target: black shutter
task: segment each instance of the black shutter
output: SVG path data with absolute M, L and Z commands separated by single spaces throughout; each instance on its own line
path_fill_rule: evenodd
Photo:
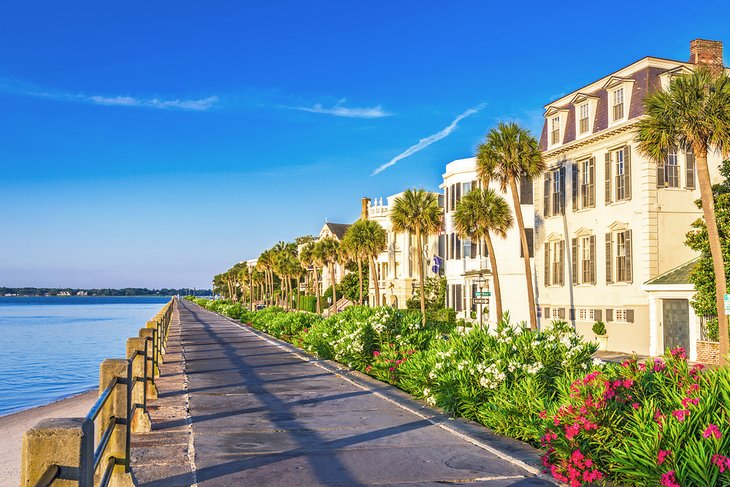
M 665 163 L 664 161 L 660 161 L 657 165 L 657 188 L 664 188 L 666 183 L 665 180 Z
M 591 157 L 589 164 L 589 185 L 588 192 L 589 194 L 588 199 L 588 203 L 590 207 L 595 207 L 595 157 Z
M 632 235 L 631 230 L 624 231 L 625 238 L 625 242 L 626 278 L 626 282 L 632 282 Z
M 590 249 L 589 253 L 590 261 L 590 283 L 594 285 L 596 284 L 596 252 L 595 235 L 591 235 L 589 239 Z
M 478 241 L 472 240 L 471 243 L 471 252 L 470 256 L 471 258 L 475 258 L 477 257 L 477 253 Z
M 611 153 L 610 151 L 605 154 L 605 203 L 610 204 L 612 200 L 611 187 Z
M 606 309 L 606 322 L 610 322 L 613 321 L 613 310 L 611 309 Z
M 572 243 L 571 247 L 572 257 L 571 261 L 572 267 L 572 284 L 576 286 L 579 282 L 578 265 L 578 238 L 572 238 Z
M 629 323 L 633 323 L 634 321 L 634 310 L 632 309 L 627 309 L 626 312 L 626 321 Z
M 579 167 L 578 163 L 572 163 L 572 205 L 573 211 L 578 210 L 579 183 Z
M 543 213 L 544 217 L 550 217 L 550 192 L 551 186 L 550 182 L 551 178 L 551 172 L 547 170 L 544 174 L 544 202 Z
M 602 310 L 599 309 L 595 309 L 594 312 L 594 320 L 597 321 L 602 321 Z
M 463 184 L 460 183 L 456 184 L 456 194 L 455 205 L 458 205 L 462 195 L 462 185 Z
M 550 307 L 546 306 L 544 308 L 543 306 L 544 313 L 544 317 L 545 319 L 549 319 L 550 317 Z
M 533 185 L 531 179 L 524 174 L 520 179 L 520 204 L 533 204 Z
M 534 258 L 534 229 L 530 228 L 525 228 L 525 233 L 526 241 L 528 249 L 528 254 L 530 258 Z M 520 249 L 520 257 L 523 258 L 524 254 L 522 247 L 521 242 L 518 242 Z
M 450 211 L 449 200 L 449 190 L 448 185 L 445 189 L 445 199 L 444 197 L 445 205 L 445 212 L 449 212 Z
M 687 151 L 685 156 L 686 168 L 686 189 L 695 189 L 695 157 L 693 151 Z
M 559 308 L 558 309 L 558 315 L 559 319 L 565 319 L 565 308 L 561 307 Z
M 562 287 L 565 282 L 565 255 L 566 257 L 565 248 L 565 240 L 561 240 L 559 243 L 560 264 L 559 267 L 559 283 Z
M 630 200 L 632 197 L 632 189 L 631 166 L 631 147 L 627 145 L 624 149 L 624 177 L 625 199 Z
M 550 286 L 550 246 L 547 242 L 544 245 L 544 283 L 545 287 Z
M 462 247 L 461 241 L 458 236 L 459 235 L 455 234 L 455 251 L 456 253 L 455 258 L 457 259 L 461 259 Z
M 561 167 L 559 171 L 560 177 L 560 194 L 559 198 L 560 202 L 560 214 L 564 214 L 565 210 L 566 200 L 566 167 Z
M 462 311 L 463 307 L 463 300 L 462 285 L 457 283 L 454 287 L 454 291 L 455 295 L 454 294 L 455 309 L 457 312 Z
M 605 246 L 606 254 L 605 252 L 606 266 L 606 283 L 609 284 L 613 282 L 612 277 L 612 237 L 611 233 L 605 233 Z

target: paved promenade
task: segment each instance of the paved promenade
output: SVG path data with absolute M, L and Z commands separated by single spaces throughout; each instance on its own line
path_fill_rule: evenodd
M 200 485 L 205 486 L 280 486 L 439 485 L 538 486 L 554 484 L 535 476 L 535 451 L 516 442 L 495 438 L 483 429 L 460 421 L 451 421 L 389 387 L 355 373 L 339 372 L 331 363 L 314 360 L 237 323 L 182 300 L 176 310 L 159 384 L 159 399 L 150 403 L 153 432 L 134 436 L 132 456 L 134 480 L 144 486 Z

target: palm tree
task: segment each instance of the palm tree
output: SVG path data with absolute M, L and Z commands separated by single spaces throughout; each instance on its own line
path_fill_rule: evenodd
M 377 222 L 373 220 L 358 220 L 349 228 L 344 237 L 344 245 L 350 249 L 352 254 L 357 257 L 359 274 L 360 292 L 360 304 L 363 304 L 363 292 L 362 259 L 368 259 L 369 267 L 371 271 L 371 278 L 374 284 L 375 300 L 376 307 L 380 305 L 380 295 L 379 284 L 375 259 L 380 253 L 386 250 L 387 246 L 387 234 L 381 225 Z
M 337 298 L 335 272 L 335 265 L 342 259 L 339 241 L 331 237 L 325 237 L 318 242 L 320 249 L 322 262 L 323 262 L 327 265 L 331 279 L 331 282 L 333 294 L 333 303 L 335 306 L 335 314 L 337 311 Z
M 315 265 L 316 242 L 307 242 L 301 249 L 299 256 L 301 266 L 307 273 L 304 275 L 307 276 L 309 267 L 312 266 L 314 273 L 314 288 L 317 304 L 317 312 L 320 313 L 320 300 L 318 280 L 318 273 L 316 263 Z
M 477 174 L 485 187 L 492 180 L 499 182 L 502 192 L 509 186 L 512 196 L 516 219 L 519 227 L 527 287 L 531 329 L 537 330 L 537 317 L 529 250 L 526 235 L 517 182 L 524 177 L 533 180 L 545 170 L 545 164 L 540 151 L 538 142 L 527 129 L 521 127 L 515 123 L 500 123 L 496 129 L 489 130 L 485 142 L 478 147 L 477 156 Z
M 273 297 L 274 292 L 273 271 L 273 252 L 270 250 L 264 250 L 257 259 L 257 268 L 263 272 L 265 277 L 265 293 L 269 294 L 270 298 L 265 301 L 270 305 L 273 304 L 274 296 Z
M 637 126 L 638 151 L 660 164 L 669 151 L 678 148 L 694 152 L 703 212 L 716 281 L 716 302 L 719 327 L 720 355 L 728 361 L 728 324 L 723 302 L 726 286 L 725 266 L 715 214 L 714 203 L 707 159 L 708 150 L 717 149 L 724 155 L 730 153 L 730 80 L 724 73 L 714 76 L 706 67 L 698 67 L 692 74 L 675 76 L 670 82 L 668 90 L 657 90 L 648 94 L 644 101 L 646 117 L 640 120 Z
M 408 232 L 416 237 L 418 261 L 419 288 L 422 316 L 422 322 L 425 326 L 426 320 L 425 305 L 424 278 L 423 238 L 438 232 L 442 226 L 442 210 L 439 205 L 437 195 L 421 189 L 408 189 L 400 196 L 395 199 L 390 215 L 391 224 L 395 232 Z
M 501 319 L 503 314 L 501 292 L 497 262 L 491 238 L 491 232 L 502 238 L 506 238 L 508 229 L 512 227 L 514 222 L 511 209 L 505 199 L 490 188 L 473 190 L 460 199 L 456 206 L 453 216 L 454 225 L 461 238 L 470 238 L 472 243 L 484 240 L 487 244 L 494 285 L 495 298 L 496 302 L 497 319 Z

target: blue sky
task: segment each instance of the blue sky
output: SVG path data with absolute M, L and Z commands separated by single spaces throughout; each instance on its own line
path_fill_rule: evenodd
M 633 3 L 629 17 L 603 3 L 539 2 L 322 2 L 177 2 L 2 2 L 0 12 L 0 286 L 208 287 L 211 276 L 279 241 L 318 232 L 324 221 L 351 222 L 358 217 L 360 197 L 386 196 L 410 187 L 437 189 L 446 162 L 471 155 L 487 130 L 501 120 L 515 120 L 538 131 L 544 103 L 647 55 L 687 60 L 689 40 L 698 37 L 730 41 L 727 2 L 709 1 L 696 9 L 666 1 Z M 372 174 L 429 135 L 444 136 L 377 173 Z

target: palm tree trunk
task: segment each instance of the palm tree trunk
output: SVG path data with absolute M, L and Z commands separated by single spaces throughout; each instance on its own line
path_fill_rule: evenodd
M 423 244 L 420 229 L 417 229 L 416 232 L 417 248 L 418 256 L 418 268 L 419 282 L 420 290 L 419 288 L 421 306 L 422 316 L 422 323 L 425 327 L 426 323 L 426 316 L 425 309 L 426 311 L 425 298 L 424 286 L 423 257 Z
M 496 258 L 490 234 L 486 231 L 485 238 L 486 244 L 488 248 L 490 263 L 492 270 L 494 285 L 494 292 L 496 304 L 497 321 L 501 320 L 503 314 L 501 294 L 501 289 Z
M 336 285 L 336 281 L 334 272 L 335 266 L 334 262 L 331 262 L 330 265 L 331 276 L 332 286 L 333 295 L 334 313 L 337 313 L 337 300 Z
M 528 302 L 530 318 L 530 326 L 532 330 L 537 330 L 537 323 L 536 306 L 534 292 L 532 273 L 530 263 L 530 255 L 527 243 L 526 235 L 517 186 L 514 177 L 509 177 L 509 183 L 515 209 L 515 214 L 520 233 L 520 237 L 523 254 L 526 280 L 528 297 Z
M 360 257 L 359 256 L 357 260 L 358 262 L 358 266 L 359 288 L 359 305 L 362 306 L 363 304 L 363 282 L 362 265 L 362 261 Z
M 314 287 L 316 299 L 316 306 L 317 314 L 321 314 L 320 290 L 319 282 L 319 278 L 318 271 L 316 266 L 313 266 L 314 270 Z
M 299 311 L 299 307 L 301 303 L 301 298 L 300 294 L 301 292 L 299 283 L 301 280 L 301 276 L 300 278 L 298 273 L 297 275 L 297 303 L 296 310 Z
M 374 257 L 370 254 L 369 258 L 372 280 L 373 280 L 375 297 L 375 306 L 381 306 L 380 299 L 380 293 L 379 284 L 376 265 L 375 264 Z
M 716 283 L 716 303 L 718 320 L 721 362 L 729 362 L 728 351 L 729 340 L 728 333 L 728 319 L 724 310 L 724 296 L 727 290 L 725 268 L 718 228 L 715 216 L 714 200 L 707 161 L 707 151 L 705 146 L 693 147 L 696 155 L 696 162 L 699 186 L 701 194 L 702 207 L 706 226 Z

